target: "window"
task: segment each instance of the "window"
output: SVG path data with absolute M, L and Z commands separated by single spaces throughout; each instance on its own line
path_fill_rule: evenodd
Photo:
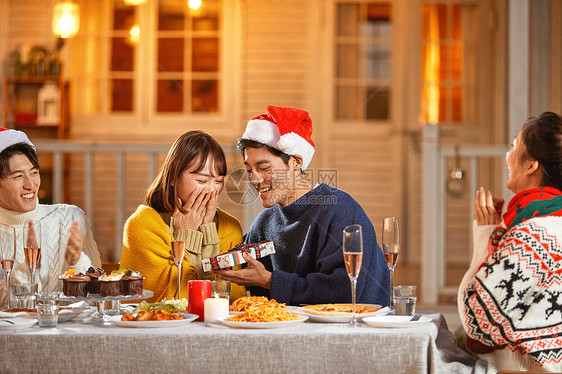
M 157 99 L 157 112 L 168 112 L 183 113 L 209 111 L 214 112 L 218 111 L 219 70 L 220 30 L 220 6 L 218 1 L 207 1 L 204 7 L 196 11 L 190 10 L 187 6 L 187 1 L 160 0 L 158 11 L 157 40 L 158 60 L 155 66 L 157 73 L 156 95 Z
M 96 2 L 81 0 L 80 5 L 83 23 L 75 41 L 78 52 L 72 58 L 74 107 L 77 114 L 126 114 L 149 109 L 150 113 L 188 115 L 199 112 L 218 112 L 221 85 L 220 68 L 222 37 L 221 23 L 223 10 L 221 0 L 202 0 L 200 9 L 192 9 L 185 0 L 164 0 L 152 1 L 140 6 L 126 6 L 122 0 L 107 0 Z
M 450 123 L 457 124 L 473 121 L 476 111 L 474 88 L 475 78 L 475 59 L 468 59 L 467 56 L 476 56 L 475 41 L 470 39 L 475 33 L 466 31 L 476 26 L 475 15 L 476 7 L 473 3 L 427 3 L 422 5 L 422 30 L 423 54 L 422 59 L 423 69 L 422 121 L 433 123 Z
M 343 119 L 354 118 L 358 120 L 389 120 L 391 93 L 390 85 L 391 63 L 391 5 L 387 2 L 351 3 L 347 2 L 336 5 L 335 66 L 335 119 Z

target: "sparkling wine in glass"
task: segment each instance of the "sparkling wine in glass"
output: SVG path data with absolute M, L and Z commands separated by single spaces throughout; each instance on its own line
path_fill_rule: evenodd
M 393 281 L 394 271 L 400 250 L 399 233 L 399 221 L 398 217 L 388 217 L 383 219 L 383 230 L 382 235 L 383 251 L 386 262 L 390 272 L 390 307 L 393 308 Z
M 352 320 L 349 326 L 354 327 L 358 326 L 355 313 L 356 305 L 356 284 L 361 269 L 363 253 L 362 226 L 355 224 L 346 227 L 343 231 L 343 253 L 346 270 L 351 281 L 352 301 Z
M 30 270 L 31 274 L 31 283 L 35 283 L 35 274 L 40 261 L 41 255 L 41 225 L 40 221 L 33 221 L 29 220 L 25 222 L 23 228 L 23 238 L 24 250 L 26 262 Z
M 171 216 L 170 225 L 170 229 L 171 251 L 174 261 L 174 262 L 177 267 L 177 298 L 181 300 L 180 292 L 181 286 L 181 281 L 182 261 L 184 257 L 186 245 L 185 236 L 184 236 L 186 228 L 186 220 L 183 215 L 179 215 L 176 217 Z
M 16 238 L 15 229 L 13 226 L 5 225 L 0 223 L 0 262 L 4 275 L 7 299 L 8 301 L 8 308 L 12 308 L 11 302 L 10 276 L 15 261 L 16 253 Z

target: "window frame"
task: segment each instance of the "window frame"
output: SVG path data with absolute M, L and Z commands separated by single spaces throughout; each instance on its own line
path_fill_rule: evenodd
M 331 64 L 330 101 L 333 105 L 334 109 L 330 116 L 332 120 L 337 123 L 342 121 L 353 123 L 381 126 L 391 126 L 395 119 L 394 110 L 395 104 L 394 104 L 398 81 L 393 79 L 394 73 L 395 59 L 397 58 L 396 37 L 396 21 L 394 17 L 396 6 L 391 0 L 333 0 L 332 7 L 333 5 L 333 34 L 329 40 L 332 40 L 331 51 Z M 340 36 L 337 34 L 338 26 L 338 6 L 341 4 L 352 4 L 361 6 L 362 8 L 376 3 L 389 5 L 391 14 L 390 19 L 390 23 L 391 29 L 390 36 L 385 43 L 384 38 L 368 37 L 362 35 L 354 36 Z M 367 72 L 366 64 L 368 59 L 363 57 L 358 63 L 358 68 L 362 74 L 356 78 L 338 78 L 338 46 L 343 41 L 347 41 L 356 46 L 360 53 L 367 52 L 368 46 L 388 45 L 390 51 L 388 71 L 389 75 L 388 77 L 370 79 L 363 75 Z M 389 95 L 388 102 L 388 118 L 384 119 L 370 119 L 366 117 L 366 110 L 365 100 L 368 98 L 367 89 L 380 87 L 374 84 L 379 83 L 383 86 L 387 87 Z M 356 81 L 356 83 L 348 86 L 359 92 L 359 97 L 360 107 L 355 109 L 358 113 L 346 118 L 341 118 L 337 116 L 338 94 L 337 96 L 338 87 L 342 87 L 341 83 Z M 369 41 L 376 41 L 376 43 L 369 43 Z
M 73 109 L 73 128 L 88 128 L 97 127 L 92 132 L 99 132 L 110 127 L 114 137 L 130 136 L 132 128 L 138 128 L 143 132 L 150 133 L 150 129 L 169 130 L 177 129 L 179 125 L 186 128 L 198 128 L 205 129 L 211 126 L 215 128 L 229 128 L 233 118 L 232 113 L 238 113 L 239 99 L 237 95 L 227 98 L 227 92 L 233 92 L 236 82 L 240 81 L 239 73 L 236 69 L 237 64 L 225 63 L 229 61 L 235 61 L 241 53 L 231 46 L 239 45 L 239 14 L 235 2 L 218 0 L 222 2 L 222 14 L 219 21 L 220 35 L 217 81 L 219 85 L 218 100 L 218 111 L 210 113 L 204 112 L 158 113 L 156 88 L 158 71 L 154 67 L 154 56 L 157 56 L 156 44 L 157 38 L 155 31 L 157 27 L 157 2 L 150 2 L 137 6 L 136 20 L 141 30 L 141 37 L 135 48 L 133 78 L 134 82 L 133 95 L 133 110 L 129 112 L 111 112 L 110 96 L 100 103 L 101 110 L 94 113 L 79 113 Z M 114 0 L 103 0 L 101 5 L 103 17 L 103 29 L 96 32 L 94 36 L 103 38 L 101 55 L 103 60 L 103 68 L 93 74 L 81 71 L 76 67 L 69 69 L 69 76 L 73 85 L 71 96 L 71 107 L 75 108 L 74 102 L 81 99 L 80 88 L 76 78 L 99 80 L 97 94 L 103 96 L 111 82 L 113 73 L 110 69 L 111 41 L 114 34 L 112 28 Z M 150 27 L 149 37 L 143 37 L 143 31 Z M 79 48 L 72 48 L 73 53 L 81 54 Z M 224 30 L 235 30 L 228 33 Z M 177 79 L 183 80 L 182 76 Z

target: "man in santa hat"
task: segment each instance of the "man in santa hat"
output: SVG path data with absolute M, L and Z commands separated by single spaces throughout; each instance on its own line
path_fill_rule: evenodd
M 309 166 L 314 152 L 314 144 L 311 139 L 312 129 L 311 120 L 307 112 L 299 109 L 268 106 L 266 113 L 258 115 L 248 122 L 245 132 L 238 142 L 238 148 L 244 158 L 249 181 L 258 192 L 265 210 L 257 216 L 244 238 L 245 243 L 253 243 L 265 240 L 274 241 L 276 254 L 257 260 L 243 254 L 249 266 L 240 270 L 218 270 L 214 272 L 223 278 L 249 287 L 252 295 L 263 295 L 291 305 L 326 303 L 346 303 L 351 301 L 350 281 L 346 271 L 342 249 L 343 228 L 356 223 L 362 226 L 364 248 L 362 265 L 357 284 L 357 302 L 384 305 L 389 305 L 389 272 L 383 255 L 377 243 L 374 227 L 361 207 L 349 194 L 321 182 L 312 188 L 302 188 L 295 183 L 295 178 Z
M 15 243 L 16 251 L 10 283 L 29 283 L 32 278 L 25 260 L 22 235 L 25 221 L 33 221 L 41 225 L 41 252 L 35 281 L 39 291 L 62 291 L 62 285 L 59 278 L 69 267 L 78 272 L 86 273 L 90 266 L 100 267 L 101 263 L 97 245 L 93 238 L 91 227 L 83 211 L 76 206 L 64 204 L 47 205 L 39 203 L 38 196 L 41 180 L 35 147 L 23 131 L 0 128 L 0 224 L 14 226 L 17 239 Z M 0 285 L 0 308 L 8 305 L 8 288 L 3 281 Z

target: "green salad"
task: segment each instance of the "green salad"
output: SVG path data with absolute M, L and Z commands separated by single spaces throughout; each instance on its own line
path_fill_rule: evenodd
M 147 303 L 146 301 L 142 301 L 135 310 L 136 313 L 143 311 L 147 311 L 153 309 L 158 309 L 165 310 L 170 312 L 183 313 L 187 312 L 187 300 L 188 299 L 184 298 L 180 300 L 173 299 L 169 300 L 165 299 L 159 302 L 155 303 Z

